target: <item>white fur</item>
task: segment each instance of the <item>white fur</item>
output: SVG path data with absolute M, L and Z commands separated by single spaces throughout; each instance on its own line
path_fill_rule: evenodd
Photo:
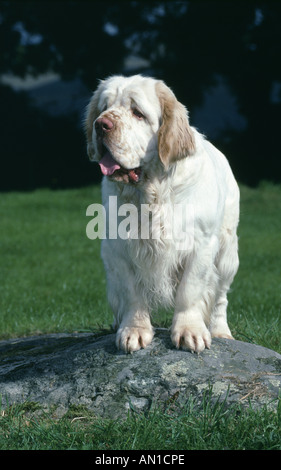
M 127 184 L 104 177 L 102 185 L 103 204 L 107 209 L 109 196 L 117 196 L 119 206 L 125 203 L 133 203 L 140 212 L 141 204 L 149 204 L 156 217 L 164 217 L 167 209 L 175 204 L 192 205 L 194 212 L 194 243 L 191 250 L 177 250 L 175 239 L 166 239 L 163 232 L 160 239 L 105 239 L 102 243 L 102 257 L 106 271 L 108 299 L 114 313 L 117 331 L 116 344 L 122 349 L 130 353 L 148 345 L 154 336 L 150 320 L 152 309 L 162 305 L 175 308 L 171 331 L 171 337 L 175 346 L 198 352 L 210 347 L 212 336 L 232 337 L 226 319 L 227 293 L 238 268 L 238 251 L 236 231 L 239 217 L 239 189 L 225 156 L 210 143 L 195 128 L 188 128 L 192 139 L 193 150 L 187 151 L 185 158 L 174 158 L 164 164 L 159 155 L 160 128 L 164 120 L 163 101 L 166 92 L 170 101 L 174 95 L 163 83 L 147 77 L 135 76 L 128 78 L 117 76 L 102 82 L 89 104 L 86 121 L 89 154 L 92 159 L 100 159 L 94 124 L 98 117 L 105 116 L 114 121 L 115 129 L 106 138 L 106 143 L 115 159 L 125 168 L 143 167 L 140 183 Z M 132 110 L 136 103 L 146 117 L 140 121 L 133 115 Z M 164 92 L 160 98 L 159 82 Z M 188 116 L 186 112 L 185 119 L 188 126 Z M 180 225 L 182 219 L 175 222 Z

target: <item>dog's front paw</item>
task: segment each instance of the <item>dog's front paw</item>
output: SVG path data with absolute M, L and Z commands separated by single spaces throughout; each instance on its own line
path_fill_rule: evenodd
M 197 326 L 187 327 L 189 326 L 174 327 L 172 330 L 171 340 L 177 349 L 181 348 L 185 350 L 190 350 L 191 352 L 195 352 L 199 353 L 206 348 L 210 348 L 211 344 L 211 336 L 209 331 L 206 326 L 202 324 Z
M 153 329 L 140 327 L 120 327 L 117 332 L 116 337 L 116 344 L 119 349 L 123 350 L 127 353 L 131 353 L 140 349 L 148 346 L 151 342 L 153 338 Z

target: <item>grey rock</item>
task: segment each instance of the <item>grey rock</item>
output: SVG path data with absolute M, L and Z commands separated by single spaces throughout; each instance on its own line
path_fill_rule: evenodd
M 265 404 L 272 407 L 276 406 L 281 384 L 281 355 L 264 347 L 235 340 L 213 339 L 211 350 L 204 350 L 200 355 L 176 349 L 171 344 L 168 329 L 157 329 L 152 345 L 131 355 L 127 355 L 115 349 L 115 334 L 107 334 L 98 337 L 92 334 L 55 334 L 4 341 L 0 341 L 0 393 L 2 397 L 2 407 L 26 401 L 38 402 L 46 407 L 55 405 L 61 414 L 65 413 L 71 405 L 84 405 L 98 416 L 109 418 L 126 418 L 129 408 L 139 412 L 147 411 L 153 405 L 165 406 L 175 403 L 183 404 L 192 396 L 199 405 L 211 390 L 211 400 L 224 400 L 227 405 L 238 403 L 244 406 L 260 407 Z

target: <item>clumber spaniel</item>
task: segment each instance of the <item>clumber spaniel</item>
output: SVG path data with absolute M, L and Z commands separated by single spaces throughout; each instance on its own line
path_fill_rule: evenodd
M 189 125 L 187 110 L 176 98 L 173 92 L 161 80 L 136 75 L 131 77 L 114 76 L 100 82 L 87 108 L 85 123 L 88 155 L 90 159 L 98 162 L 104 175 L 102 186 L 103 205 L 109 214 L 109 201 L 115 198 L 117 202 L 118 216 L 126 214 L 120 210 L 125 203 L 127 209 L 134 208 L 140 216 L 138 220 L 138 227 L 130 227 L 125 236 L 106 236 L 102 241 L 102 257 L 106 271 L 108 300 L 115 315 L 116 345 L 128 353 L 147 346 L 153 340 L 153 329 L 150 318 L 152 310 L 158 306 L 174 307 L 174 314 L 171 329 L 171 338 L 175 347 L 198 352 L 211 345 L 211 337 L 232 338 L 227 322 L 227 293 L 238 268 L 238 246 L 236 233 L 239 217 L 239 189 L 225 156 L 209 142 L 194 128 Z M 145 231 L 138 232 L 143 220 L 147 224 L 153 219 L 160 222 L 157 230 L 150 226 L 148 230 L 149 236 L 141 236 Z M 191 236 L 188 243 L 178 244 L 177 234 L 179 225 Z M 143 206 L 149 214 L 146 218 L 140 213 Z M 176 211 L 175 207 L 183 207 L 189 210 Z

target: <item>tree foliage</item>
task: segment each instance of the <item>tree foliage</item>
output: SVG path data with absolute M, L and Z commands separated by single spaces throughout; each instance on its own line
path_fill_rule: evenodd
M 139 70 L 163 79 L 171 86 L 180 100 L 186 104 L 190 112 L 202 103 L 205 91 L 215 84 L 217 76 L 222 76 L 237 100 L 238 109 L 248 122 L 245 131 L 234 132 L 230 127 L 214 143 L 226 152 L 239 179 L 245 183 L 255 184 L 262 179 L 280 180 L 280 163 L 278 142 L 281 120 L 281 70 L 280 66 L 281 12 L 281 2 L 251 1 L 253 2 L 185 1 L 160 1 L 142 2 L 134 1 L 96 2 L 90 1 L 46 2 L 0 2 L 0 73 L 9 72 L 22 76 L 28 73 L 37 74 L 52 70 L 61 74 L 62 78 L 69 79 L 79 76 L 90 89 L 95 89 L 98 79 L 117 73 L 125 73 L 124 60 L 128 54 L 137 54 L 149 61 L 149 70 Z M 1 97 L 6 101 L 11 98 L 9 93 L 4 92 Z

